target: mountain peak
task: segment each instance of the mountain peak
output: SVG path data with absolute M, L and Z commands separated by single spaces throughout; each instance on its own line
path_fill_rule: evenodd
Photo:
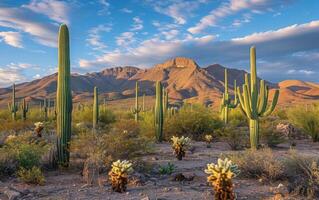
M 176 57 L 176 58 L 168 60 L 163 63 L 155 65 L 156 68 L 160 68 L 164 69 L 173 67 L 180 68 L 192 68 L 194 69 L 199 67 L 197 63 L 193 60 L 189 58 L 183 57 Z

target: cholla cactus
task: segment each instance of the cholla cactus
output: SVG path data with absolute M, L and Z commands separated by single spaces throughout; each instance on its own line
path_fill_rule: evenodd
M 123 161 L 119 160 L 118 161 L 112 163 L 112 168 L 109 173 L 109 178 L 111 182 L 112 186 L 112 190 L 118 192 L 124 192 L 126 191 L 126 187 L 128 180 L 128 175 L 133 172 L 132 164 L 130 161 L 124 160 Z
M 182 136 L 182 137 L 179 138 L 179 137 L 174 136 L 170 139 L 173 141 L 172 148 L 173 148 L 176 155 L 176 157 L 178 160 L 182 160 L 182 159 L 185 155 L 185 153 L 186 147 L 190 145 L 190 143 L 191 139 L 187 137 Z
M 205 169 L 205 173 L 211 175 L 207 177 L 207 182 L 208 182 L 213 186 L 215 193 L 215 200 L 233 200 L 235 199 L 235 195 L 233 189 L 233 187 L 232 178 L 236 177 L 240 172 L 237 165 L 233 164 L 228 158 L 223 159 L 225 160 L 219 159 L 217 164 L 212 163 L 208 164 L 207 165 L 207 169 Z
M 205 137 L 205 141 L 207 144 L 207 148 L 210 148 L 212 146 L 210 145 L 213 139 L 213 136 L 211 135 L 205 135 L 204 139 Z
M 34 122 L 35 130 L 35 131 L 38 137 L 41 137 L 43 135 L 41 133 L 44 128 L 44 124 L 41 122 L 36 122 L 35 124 Z

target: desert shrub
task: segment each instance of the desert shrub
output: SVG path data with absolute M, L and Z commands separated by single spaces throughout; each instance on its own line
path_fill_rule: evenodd
M 313 106 L 308 106 L 307 109 L 305 107 L 299 106 L 298 107 L 292 108 L 288 110 L 288 117 L 289 121 L 293 123 L 295 125 L 303 130 L 306 134 L 310 135 L 312 139 L 315 143 L 319 141 L 319 111 L 317 107 Z
M 246 127 L 240 127 L 240 121 L 233 119 L 235 120 L 230 121 L 229 124 L 225 125 L 223 128 L 218 131 L 218 133 L 226 143 L 230 146 L 232 150 L 238 150 L 243 149 L 243 147 L 247 146 L 247 145 L 249 141 L 249 135 L 248 131 Z
M 275 116 L 276 116 L 281 120 L 287 120 L 288 118 L 287 112 L 286 110 L 288 109 L 278 108 L 276 109 L 275 110 L 273 114 Z
M 155 137 L 154 117 L 154 113 L 152 112 L 145 112 L 141 114 L 141 118 L 143 118 L 139 121 L 140 129 L 141 136 L 151 139 L 154 139 Z
M 231 109 L 229 113 L 229 122 L 238 127 L 243 127 L 248 125 L 246 116 L 244 115 L 240 109 L 240 108 L 237 107 L 236 109 Z
M 105 111 L 101 110 L 100 112 L 99 119 L 101 123 L 106 124 L 110 124 L 115 122 L 116 118 L 116 117 L 112 111 L 108 109 Z
M 260 130 L 260 134 L 262 143 L 266 144 L 269 147 L 276 147 L 277 145 L 282 143 L 285 142 L 285 136 L 280 132 L 276 130 L 276 128 L 273 123 L 269 122 L 263 122 L 265 123 L 261 123 Z
M 223 126 L 223 122 L 219 118 L 219 116 L 215 114 L 209 109 L 203 106 L 197 105 L 193 105 L 192 107 L 186 106 L 180 109 L 177 114 L 165 120 L 164 127 L 164 136 L 167 140 L 173 136 L 187 136 L 192 138 L 196 140 L 200 140 L 206 134 L 212 134 L 216 130 Z
M 21 168 L 17 171 L 17 175 L 19 179 L 20 180 L 26 183 L 31 184 L 43 185 L 45 181 L 45 178 L 40 168 L 35 166 L 33 166 L 33 167 L 29 169 Z
M 9 120 L 0 119 L 0 132 L 7 132 L 13 134 L 14 134 L 26 131 L 27 130 L 32 130 L 33 126 L 34 126 L 32 121 L 29 120 L 25 121 L 22 120 L 12 121 L 10 117 Z
M 317 158 L 303 156 L 298 154 L 296 151 L 291 150 L 288 156 L 285 161 L 285 172 L 289 182 L 288 187 L 288 191 L 291 193 L 295 193 L 299 195 L 305 196 L 311 199 L 317 199 L 319 196 L 319 165 L 318 167 L 319 162 Z
M 176 168 L 176 167 L 174 164 L 170 163 L 169 163 L 166 165 L 160 166 L 158 170 L 159 174 L 164 175 L 171 175 L 174 171 Z
M 2 148 L 0 148 L 0 178 L 2 177 L 9 176 L 13 175 L 17 169 L 18 165 L 18 163 L 15 157 L 15 155 L 13 151 L 8 149 Z
M 76 110 L 73 112 L 72 113 L 72 121 L 76 123 L 92 123 L 93 119 L 93 107 L 91 106 L 84 106 L 82 110 L 80 111 Z
M 246 176 L 250 178 L 260 178 L 271 181 L 275 181 L 284 178 L 284 166 L 282 162 L 277 158 L 276 158 L 271 149 L 267 149 L 253 150 L 247 150 L 243 152 L 237 153 L 230 155 L 230 159 L 236 164 L 237 164 L 242 173 L 240 175 Z

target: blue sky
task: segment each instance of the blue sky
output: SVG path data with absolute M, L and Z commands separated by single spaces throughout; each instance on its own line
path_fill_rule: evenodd
M 254 44 L 257 48 L 258 66 L 259 75 L 263 78 L 275 82 L 287 79 L 297 79 L 318 82 L 319 64 L 319 4 L 318 0 L 202 0 L 90 0 L 86 1 L 78 0 L 67 0 L 63 1 L 53 0 L 0 0 L 0 86 L 7 86 L 15 82 L 21 82 L 33 80 L 56 72 L 57 56 L 56 42 L 59 23 L 65 23 L 69 26 L 71 38 L 71 58 L 72 72 L 83 73 L 97 71 L 109 67 L 129 65 L 147 68 L 176 56 L 183 56 L 192 58 L 202 67 L 216 63 L 233 68 L 248 69 L 249 59 L 249 47 Z

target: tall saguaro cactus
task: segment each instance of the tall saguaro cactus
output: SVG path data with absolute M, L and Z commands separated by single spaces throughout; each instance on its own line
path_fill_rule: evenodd
M 259 141 L 259 118 L 270 115 L 274 110 L 278 100 L 279 94 L 279 90 L 276 90 L 271 104 L 272 105 L 268 106 L 268 99 L 269 91 L 268 86 L 265 85 L 265 81 L 261 79 L 259 86 L 260 88 L 258 92 L 257 82 L 256 61 L 256 52 L 255 47 L 251 47 L 250 52 L 250 83 L 248 79 L 248 74 L 245 75 L 245 84 L 241 87 L 243 88 L 243 92 L 240 91 L 240 87 L 237 87 L 237 93 L 240 101 L 240 105 L 242 110 L 245 114 L 249 120 L 250 134 L 250 143 L 252 149 L 257 149 Z
M 8 103 L 8 108 L 9 110 L 12 114 L 12 120 L 16 120 L 16 112 L 18 111 L 18 107 L 16 103 L 16 99 L 15 88 L 15 84 L 13 84 L 12 87 L 12 102 L 10 103 Z
M 229 110 L 237 107 L 239 102 L 238 101 L 236 91 L 236 80 L 234 80 L 234 100 L 233 102 L 229 96 L 228 87 L 228 76 L 227 69 L 225 69 L 225 77 L 224 88 L 225 88 L 222 99 L 221 104 L 221 117 L 224 121 L 226 125 L 228 123 L 229 115 Z
M 58 163 L 63 166 L 68 166 L 69 162 L 69 156 L 70 154 L 69 149 L 69 145 L 71 137 L 72 108 L 72 99 L 70 79 L 70 60 L 69 37 L 69 32 L 67 26 L 64 24 L 60 26 L 58 42 L 58 77 L 57 86 L 56 109 L 57 115 L 56 119 L 57 123 L 57 153 Z
M 45 98 L 44 97 L 43 104 L 43 108 L 44 116 L 44 120 L 47 121 L 48 119 L 48 100 Z
M 137 122 L 139 118 L 139 112 L 140 112 L 142 108 L 139 106 L 138 96 L 139 90 L 138 83 L 136 80 L 135 95 L 135 107 L 133 108 L 131 108 L 131 112 L 135 115 L 135 121 Z
M 94 93 L 93 108 L 93 129 L 95 130 L 97 128 L 99 115 L 99 109 L 98 94 L 98 88 L 96 87 L 94 87 Z
M 162 86 L 161 82 L 157 81 L 156 84 L 156 94 L 155 111 L 155 131 L 156 139 L 158 142 L 162 142 L 163 138 L 163 125 L 164 121 L 163 106 L 163 93 Z
M 167 113 L 168 107 L 168 93 L 167 89 L 164 89 L 163 87 L 163 105 L 164 113 Z
M 24 98 L 21 105 L 22 115 L 22 119 L 25 120 L 27 119 L 27 113 L 29 110 L 29 106 L 26 102 L 25 98 Z

